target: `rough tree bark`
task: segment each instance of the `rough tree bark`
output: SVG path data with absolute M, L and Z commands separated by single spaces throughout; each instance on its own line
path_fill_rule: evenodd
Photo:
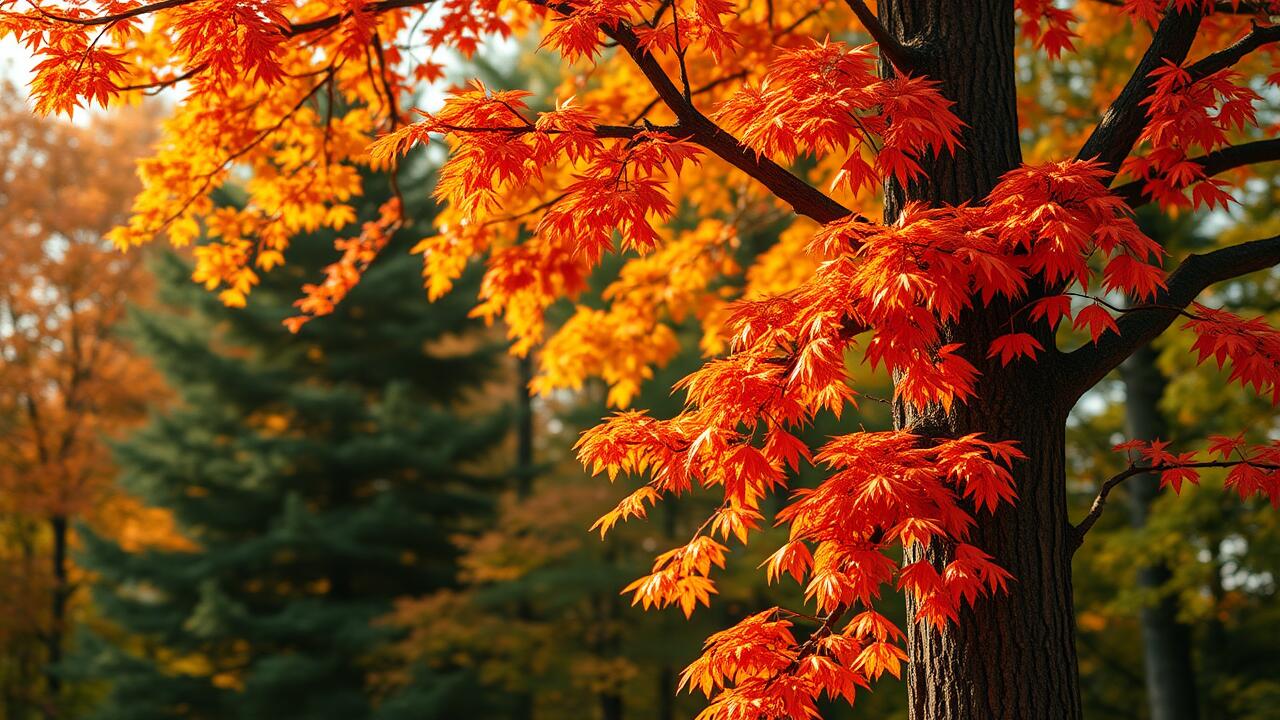
M 1177 620 L 1178 606 L 1176 597 L 1165 595 L 1153 604 L 1143 607 L 1140 613 L 1148 703 L 1152 720 L 1198 720 L 1198 711 L 1195 670 L 1193 666 L 1190 628 Z M 1155 365 L 1156 352 L 1149 346 L 1138 350 L 1122 365 L 1122 376 L 1125 388 L 1126 415 L 1129 437 L 1142 440 L 1169 439 L 1169 430 L 1158 404 L 1168 383 Z M 1159 481 L 1156 475 L 1140 475 L 1126 481 L 1127 501 L 1131 524 L 1138 529 L 1146 525 L 1151 505 L 1159 491 Z M 1172 572 L 1164 562 L 1156 562 L 1140 568 L 1137 578 L 1139 589 L 1156 591 L 1169 581 Z
M 1071 404 L 1063 395 L 1054 352 L 1046 353 L 1032 370 L 1015 363 L 1004 369 L 985 361 L 981 352 L 969 351 L 968 357 L 984 374 L 974 399 L 947 412 L 938 407 L 924 414 L 898 407 L 895 424 L 925 435 L 953 436 L 976 431 L 996 439 L 1017 441 L 1029 458 L 1014 469 L 1019 495 L 1016 505 L 1002 509 L 993 517 L 982 514 L 972 540 L 1015 576 L 1008 595 L 962 611 L 959 623 L 939 632 L 915 623 L 909 629 L 908 688 L 911 720 L 1075 720 L 1081 717 L 1071 584 L 1072 533 L 1065 498 L 1065 420 Z M 1008 0 L 881 0 L 878 15 L 890 32 L 914 50 L 912 72 L 941 81 L 943 95 L 956 102 L 956 113 L 966 124 L 961 152 L 926 163 L 927 184 L 887 188 L 886 221 L 894 219 L 905 200 L 953 203 L 981 200 L 1004 173 L 1020 164 L 1014 69 L 1014 4 Z M 968 348 L 984 348 L 1002 331 L 1005 312 L 989 306 L 946 329 L 947 342 L 962 342 Z M 938 545 L 924 551 L 939 567 L 948 561 L 949 548 Z M 1042 344 L 1052 349 L 1051 338 L 1043 337 Z

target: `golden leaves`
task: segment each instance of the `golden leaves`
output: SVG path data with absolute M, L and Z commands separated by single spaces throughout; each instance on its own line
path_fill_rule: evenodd
M 578 388 L 589 377 L 602 377 L 609 386 L 608 403 L 616 407 L 627 407 L 640 388 L 642 382 L 652 377 L 652 368 L 664 365 L 679 351 L 679 343 L 670 324 L 682 322 L 689 314 L 705 319 L 722 302 L 712 287 L 716 280 L 737 270 L 731 253 L 738 240 L 735 229 L 721 222 L 708 220 L 664 243 L 654 252 L 628 261 L 602 295 L 609 304 L 604 310 L 582 307 L 545 343 L 532 389 L 542 394 L 558 388 Z
M 335 240 L 335 248 L 341 252 L 340 258 L 323 269 L 325 279 L 320 284 L 305 284 L 302 289 L 305 295 L 294 303 L 301 314 L 285 319 L 286 326 L 295 333 L 310 319 L 332 313 L 337 305 L 359 281 L 364 272 L 387 244 L 394 233 L 404 223 L 403 210 L 399 199 L 394 197 L 380 206 L 378 218 L 365 223 L 359 237 Z
M 623 589 L 623 593 L 633 593 L 633 604 L 640 604 L 646 609 L 653 607 L 662 608 L 671 605 L 678 605 L 687 618 L 699 604 L 709 606 L 711 594 L 716 593 L 714 582 L 708 577 L 712 567 L 724 568 L 726 547 L 705 536 L 698 536 L 688 544 L 664 553 L 655 559 L 651 574 L 636 580 Z

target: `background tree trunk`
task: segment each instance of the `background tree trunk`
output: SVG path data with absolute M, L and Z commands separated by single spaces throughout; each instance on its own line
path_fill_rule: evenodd
M 56 716 L 62 688 L 61 666 L 63 655 L 64 630 L 70 590 L 68 570 L 68 542 L 69 528 L 68 519 L 65 515 L 55 514 L 50 519 L 53 547 L 51 556 L 53 581 L 51 590 L 49 628 L 46 641 L 47 648 L 46 653 L 45 679 L 49 705 L 48 716 Z
M 532 400 L 528 388 L 533 376 L 532 355 L 516 358 L 516 380 L 514 410 L 514 420 L 516 439 L 514 477 L 515 492 L 518 498 L 527 498 L 532 492 L 534 464 L 533 409 Z M 513 720 L 534 720 L 536 700 L 532 690 L 515 693 L 513 697 Z M 521 597 L 516 603 L 516 618 L 526 622 L 534 619 L 534 611 L 528 597 Z
M 676 673 L 670 665 L 664 663 L 659 669 L 657 681 L 657 711 L 655 720 L 675 720 L 675 707 L 674 699 L 676 695 L 678 683 Z
M 974 398 L 946 413 L 937 406 L 922 414 L 900 406 L 895 413 L 895 424 L 921 434 L 948 437 L 976 431 L 997 440 L 1016 440 L 1029 458 L 1014 468 L 1019 496 L 1014 507 L 1004 507 L 993 517 L 982 512 L 970 541 L 994 556 L 1015 578 L 1008 595 L 978 602 L 978 607 L 962 609 L 959 623 L 939 632 L 914 622 L 909 628 L 908 688 L 911 720 L 1075 720 L 1081 717 L 1070 565 L 1073 540 L 1065 498 L 1065 420 L 1070 405 L 1061 399 L 1051 351 L 1034 365 L 1014 363 L 1005 369 L 985 361 L 985 348 L 1003 329 L 1006 313 L 998 305 L 966 316 L 945 331 L 946 341 L 965 343 L 966 357 L 984 373 Z M 906 200 L 949 203 L 981 200 L 1004 173 L 1020 164 L 1014 69 L 1014 18 L 1011 0 L 881 0 L 879 16 L 892 34 L 918 49 L 920 60 L 910 71 L 940 81 L 942 93 L 956 104 L 956 113 L 966 124 L 961 151 L 922 163 L 928 182 L 886 189 L 886 221 L 893 221 Z M 939 568 L 949 560 L 950 549 L 939 544 L 923 551 Z M 882 75 L 891 76 L 894 68 L 882 65 Z M 1047 332 L 1041 344 L 1053 348 Z M 909 561 L 919 557 L 918 549 L 909 552 Z
M 1178 605 L 1176 596 L 1165 594 L 1152 604 L 1143 607 L 1140 614 L 1147 696 L 1152 720 L 1198 720 L 1196 677 L 1193 666 L 1190 628 L 1177 621 Z M 1158 405 L 1167 384 L 1155 364 L 1156 352 L 1149 346 L 1139 350 L 1123 364 L 1122 373 L 1125 388 L 1126 416 L 1129 437 L 1142 440 L 1169 439 L 1169 429 Z M 1159 481 L 1156 475 L 1140 475 L 1125 481 L 1131 526 L 1139 529 L 1146 525 L 1151 506 L 1159 492 Z M 1172 572 L 1164 562 L 1157 562 L 1139 569 L 1137 579 L 1138 589 L 1156 592 L 1169 581 Z

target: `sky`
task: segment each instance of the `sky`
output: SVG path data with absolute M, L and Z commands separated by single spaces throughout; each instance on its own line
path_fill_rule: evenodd
M 31 68 L 33 64 L 29 55 L 12 37 L 0 39 L 0 76 L 12 81 L 24 88 L 30 76 Z

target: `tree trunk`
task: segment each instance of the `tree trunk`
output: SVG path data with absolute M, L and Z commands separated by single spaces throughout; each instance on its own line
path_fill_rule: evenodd
M 35 712 L 39 705 L 38 677 L 40 673 L 39 648 L 43 641 L 37 624 L 24 623 L 22 628 L 10 637 L 10 645 L 4 649 L 6 656 L 11 659 L 12 672 L 6 673 L 5 694 L 6 719 L 25 720 L 37 716 Z M 40 584 L 35 580 L 42 574 L 37 569 L 38 560 L 35 549 L 36 525 L 21 515 L 15 515 L 13 519 L 15 527 L 16 542 L 21 550 L 21 570 L 14 575 L 18 578 L 25 578 L 27 586 Z M 7 602 L 21 602 L 23 589 L 8 588 L 14 593 L 12 599 L 6 598 Z
M 979 600 L 976 607 L 962 609 L 959 622 L 939 632 L 916 622 L 909 627 L 908 688 L 911 720 L 1078 720 L 1081 716 L 1071 585 L 1072 532 L 1068 519 L 1065 492 L 1065 419 L 1070 407 L 1061 397 L 1051 351 L 1035 363 L 1014 363 L 1005 369 L 984 359 L 986 347 L 1002 330 L 1007 315 L 997 305 L 965 316 L 944 331 L 945 342 L 963 342 L 966 356 L 983 374 L 973 398 L 947 412 L 937 406 L 923 413 L 899 406 L 894 423 L 922 435 L 948 437 L 977 431 L 995 440 L 1016 440 L 1028 458 L 1013 469 L 1019 495 L 1015 505 L 1001 508 L 993 517 L 981 511 L 970 541 L 990 554 L 1015 577 L 1007 595 Z M 907 187 L 887 187 L 885 221 L 894 221 L 904 202 L 956 203 L 982 200 L 1003 173 L 1020 164 L 1014 69 L 1014 20 L 1011 0 L 881 0 L 878 14 L 891 33 L 916 48 L 919 59 L 910 72 L 940 81 L 942 94 L 956 103 L 955 112 L 966 123 L 960 151 L 921 163 L 930 180 Z M 909 561 L 923 553 L 939 567 L 950 560 L 948 548 L 940 545 L 908 551 Z M 1046 335 L 1040 343 L 1052 349 L 1052 339 Z M 893 75 L 893 69 L 882 64 L 882 74 Z
M 51 613 L 47 641 L 47 651 L 45 677 L 50 716 L 56 716 L 60 699 L 62 683 L 60 674 L 63 651 L 65 616 L 70 593 L 68 570 L 68 537 L 69 531 L 68 518 L 63 515 L 53 515 L 49 521 L 53 540 L 52 563 L 53 582 L 50 607 Z
M 514 420 L 516 437 L 514 477 L 515 491 L 520 499 L 528 498 L 532 491 L 534 454 L 533 431 L 533 414 L 532 399 L 528 390 L 533 374 L 532 356 L 527 355 L 516 360 L 515 414 Z M 513 694 L 513 720 L 533 720 L 535 713 L 535 698 L 531 689 Z M 516 617 L 522 621 L 531 621 L 534 617 L 533 607 L 528 597 L 522 597 L 517 601 Z
M 1029 459 L 1018 464 L 1014 472 L 1019 495 L 1014 505 L 1000 508 L 994 517 L 980 511 L 970 541 L 987 552 L 1014 577 L 1007 594 L 978 600 L 976 607 L 961 609 L 959 622 L 939 632 L 918 622 L 909 627 L 908 693 L 912 720 L 1004 720 L 1075 719 L 1081 718 L 1071 581 L 1072 532 L 1067 517 L 1064 464 L 1065 408 L 1053 407 L 1051 388 L 1038 387 L 1029 379 L 993 373 L 985 378 L 978 399 L 948 415 L 899 413 L 899 423 L 923 435 L 948 436 L 980 431 L 993 438 L 1017 440 Z M 939 569 L 950 560 L 949 549 L 938 544 L 924 552 Z M 910 561 L 919 557 L 920 550 L 909 552 Z
M 924 75 L 940 83 L 943 96 L 956 103 L 953 111 L 969 126 L 963 129 L 962 146 L 953 157 L 947 154 L 921 163 L 928 182 L 905 189 L 894 184 L 887 188 L 886 218 L 894 218 L 904 199 L 954 203 L 982 199 L 1004 173 L 1021 163 L 1017 115 L 1017 91 L 1014 70 L 1015 25 L 1012 0 L 882 0 L 879 4 L 880 18 L 889 31 L 916 49 L 917 66 L 910 69 L 912 76 Z M 893 67 L 881 61 L 882 76 L 893 77 Z
M 1175 596 L 1162 595 L 1155 604 L 1142 607 L 1140 618 L 1144 655 L 1144 666 L 1151 720 L 1197 720 L 1198 713 L 1195 671 L 1193 667 L 1190 628 L 1177 621 L 1178 604 Z M 1155 365 L 1155 351 L 1148 346 L 1137 351 L 1122 367 L 1126 398 L 1126 414 L 1129 436 L 1141 440 L 1169 439 L 1169 430 L 1158 406 L 1167 382 Z M 1126 480 L 1127 500 L 1131 523 L 1136 529 L 1146 526 L 1151 504 L 1159 493 L 1159 481 L 1156 475 L 1141 475 Z M 1169 581 L 1172 572 L 1164 562 L 1156 562 L 1139 569 L 1137 583 L 1141 590 L 1157 591 Z
M 655 720 L 675 720 L 675 706 L 674 699 L 677 693 L 677 681 L 676 674 L 670 665 L 664 663 L 659 669 L 657 681 L 657 711 Z
M 623 698 L 618 692 L 607 692 L 599 694 L 602 720 L 622 720 L 624 716 L 623 712 L 624 708 L 624 703 Z

